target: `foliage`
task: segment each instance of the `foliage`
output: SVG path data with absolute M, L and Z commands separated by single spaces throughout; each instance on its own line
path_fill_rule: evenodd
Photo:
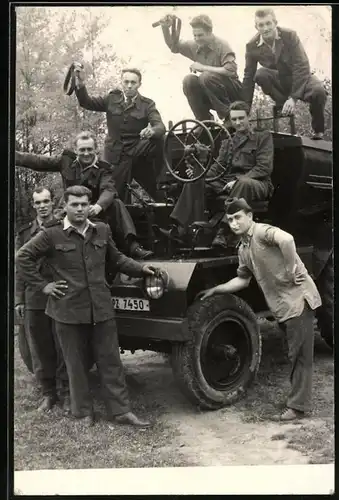
M 112 45 L 101 43 L 101 35 L 109 22 L 105 16 L 88 7 L 63 9 L 44 7 L 16 7 L 16 150 L 56 156 L 66 147 L 72 147 L 71 141 L 79 130 L 90 129 L 97 135 L 99 148 L 101 149 L 106 130 L 106 119 L 104 114 L 83 110 L 78 104 L 75 95 L 67 96 L 63 93 L 62 85 L 68 67 L 74 61 L 84 61 L 88 89 L 95 95 L 105 94 L 113 87 L 119 85 L 118 80 L 121 68 L 129 61 L 124 61 L 116 54 Z M 62 192 L 61 175 L 34 172 L 28 169 L 16 168 L 15 175 L 15 197 L 16 221 L 19 225 L 34 216 L 30 203 L 33 187 L 42 183 L 53 188 L 56 193 L 57 202 Z M 297 102 L 296 124 L 298 135 L 311 135 L 310 116 L 307 103 Z M 253 110 L 259 110 L 259 117 L 267 117 L 272 115 L 272 101 L 257 88 L 254 95 Z M 324 80 L 325 86 L 329 93 L 326 109 L 326 139 L 332 140 L 332 90 L 330 80 Z M 288 120 L 280 120 L 280 131 L 289 132 Z M 258 125 L 272 129 L 272 121 L 263 121 Z M 107 75 L 107 66 L 116 70 L 113 77 Z M 330 36 L 323 27 L 320 35 L 325 38 Z M 253 118 L 257 118 L 257 112 L 253 111 Z
M 120 59 L 109 44 L 103 45 L 100 40 L 101 33 L 107 26 L 107 20 L 100 14 L 93 14 L 90 8 L 60 10 L 43 7 L 17 8 L 16 15 L 17 24 L 16 28 L 16 149 L 32 153 L 53 155 L 58 154 L 66 147 L 72 147 L 71 141 L 80 130 L 90 129 L 97 135 L 100 148 L 105 132 L 105 114 L 89 112 L 80 108 L 74 95 L 69 97 L 63 93 L 62 85 L 69 65 L 74 61 L 84 61 L 88 85 L 95 95 L 104 94 L 118 84 L 118 76 L 122 67 L 127 62 Z M 19 224 L 33 216 L 30 207 L 32 188 L 37 183 L 43 183 L 56 188 L 57 192 L 61 189 L 60 175 L 33 172 L 19 167 L 16 171 L 16 220 Z M 108 78 L 106 74 L 108 64 L 116 69 L 116 76 Z

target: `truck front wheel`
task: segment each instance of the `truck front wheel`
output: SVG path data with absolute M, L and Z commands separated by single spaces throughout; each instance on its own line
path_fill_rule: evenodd
M 188 316 L 189 327 L 192 337 L 190 341 L 184 343 L 174 344 L 172 352 L 172 367 L 174 376 L 182 391 L 191 402 L 202 409 L 215 410 L 234 402 L 243 396 L 255 377 L 259 367 L 261 356 L 261 337 L 255 314 L 245 301 L 236 296 L 229 294 L 213 296 L 205 300 L 194 303 L 188 310 Z

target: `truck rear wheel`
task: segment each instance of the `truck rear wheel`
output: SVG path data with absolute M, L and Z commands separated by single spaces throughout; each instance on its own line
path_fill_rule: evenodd
M 322 301 L 322 306 L 316 310 L 316 315 L 319 329 L 322 337 L 329 347 L 333 349 L 333 334 L 334 330 L 333 325 L 333 311 L 334 303 L 333 305 L 334 293 L 334 279 L 333 258 L 332 254 L 328 260 L 316 282 Z
M 203 301 L 194 303 L 188 310 L 189 327 L 193 339 L 185 343 L 173 345 L 172 354 L 172 367 L 174 376 L 182 391 L 191 402 L 202 409 L 215 410 L 234 402 L 243 396 L 255 377 L 259 367 L 261 356 L 261 337 L 255 314 L 245 301 L 231 294 L 224 294 L 211 297 Z

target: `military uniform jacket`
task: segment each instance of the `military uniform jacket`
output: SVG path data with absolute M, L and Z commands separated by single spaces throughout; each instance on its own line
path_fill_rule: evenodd
M 222 142 L 217 160 L 211 167 L 207 174 L 207 178 L 217 176 L 221 171 L 222 167 L 226 167 L 230 163 L 230 167 L 227 173 L 225 173 L 225 182 L 244 176 L 250 178 L 266 182 L 273 187 L 271 180 L 271 174 L 273 170 L 273 163 L 274 149 L 272 136 L 269 130 L 257 131 L 250 130 L 245 134 L 235 134 L 232 139 L 232 145 L 228 138 Z
M 131 276 L 138 277 L 143 276 L 143 266 L 137 262 L 118 251 L 112 239 L 110 226 L 100 221 L 86 231 L 84 238 L 72 226 L 65 230 L 62 220 L 57 225 L 42 230 L 22 247 L 18 251 L 16 257 L 16 264 L 25 281 L 36 290 L 42 290 L 50 280 L 46 280 L 38 270 L 36 264 L 41 258 L 45 257 L 52 271 L 52 281 L 65 280 L 68 286 L 65 296 L 57 299 L 49 295 L 45 312 L 56 321 L 69 324 L 88 324 L 102 322 L 115 317 L 114 309 L 112 305 L 110 291 L 106 284 L 105 277 L 105 267 L 107 258 L 115 269 Z
M 74 185 L 83 185 L 92 191 L 92 203 L 98 203 L 104 210 L 110 206 L 114 198 L 118 196 L 112 176 L 112 166 L 108 163 L 100 159 L 92 166 L 83 168 L 77 159 L 77 155 L 72 150 L 64 150 L 61 155 L 49 156 L 26 153 L 16 152 L 15 161 L 16 165 L 38 171 L 57 172 L 61 173 L 64 189 Z
M 36 290 L 24 281 L 16 266 L 15 273 L 15 305 L 24 304 L 27 310 L 45 310 L 47 300 L 47 296 L 40 290 Z M 15 240 L 15 251 L 17 252 L 21 247 L 42 230 L 36 218 L 34 220 L 22 226 L 18 231 Z M 44 256 L 37 264 L 37 268 L 46 281 L 52 281 L 52 272 Z M 53 219 L 47 223 L 45 227 L 50 227 L 58 223 L 57 219 Z
M 243 92 L 244 100 L 251 105 L 253 97 L 254 88 L 255 84 L 254 79 L 258 63 L 263 67 L 271 69 L 277 70 L 282 81 L 291 81 L 291 91 L 290 96 L 295 99 L 302 99 L 304 92 L 305 86 L 311 75 L 309 60 L 302 44 L 296 32 L 289 29 L 277 27 L 278 38 L 275 42 L 275 54 L 273 54 L 270 48 L 265 44 L 259 45 L 260 35 L 258 34 L 249 41 L 246 46 L 245 63 L 243 86 Z
M 161 138 L 165 133 L 165 127 L 163 123 L 159 112 L 156 108 L 154 101 L 137 93 L 136 99 L 130 105 L 126 105 L 123 92 L 119 89 L 114 89 L 107 95 L 103 97 L 93 97 L 89 95 L 85 86 L 76 89 L 76 93 L 80 106 L 86 109 L 106 113 L 108 134 L 105 140 L 105 145 L 106 157 L 114 165 L 118 164 L 122 153 L 132 155 L 134 147 L 140 139 L 140 131 L 150 125 L 155 133 L 154 138 Z

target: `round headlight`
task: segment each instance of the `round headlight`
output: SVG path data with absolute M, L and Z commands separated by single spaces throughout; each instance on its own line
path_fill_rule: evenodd
M 168 274 L 163 272 L 158 273 L 154 275 L 148 275 L 145 279 L 145 289 L 148 296 L 153 299 L 158 299 L 162 297 L 167 286 L 168 280 Z

